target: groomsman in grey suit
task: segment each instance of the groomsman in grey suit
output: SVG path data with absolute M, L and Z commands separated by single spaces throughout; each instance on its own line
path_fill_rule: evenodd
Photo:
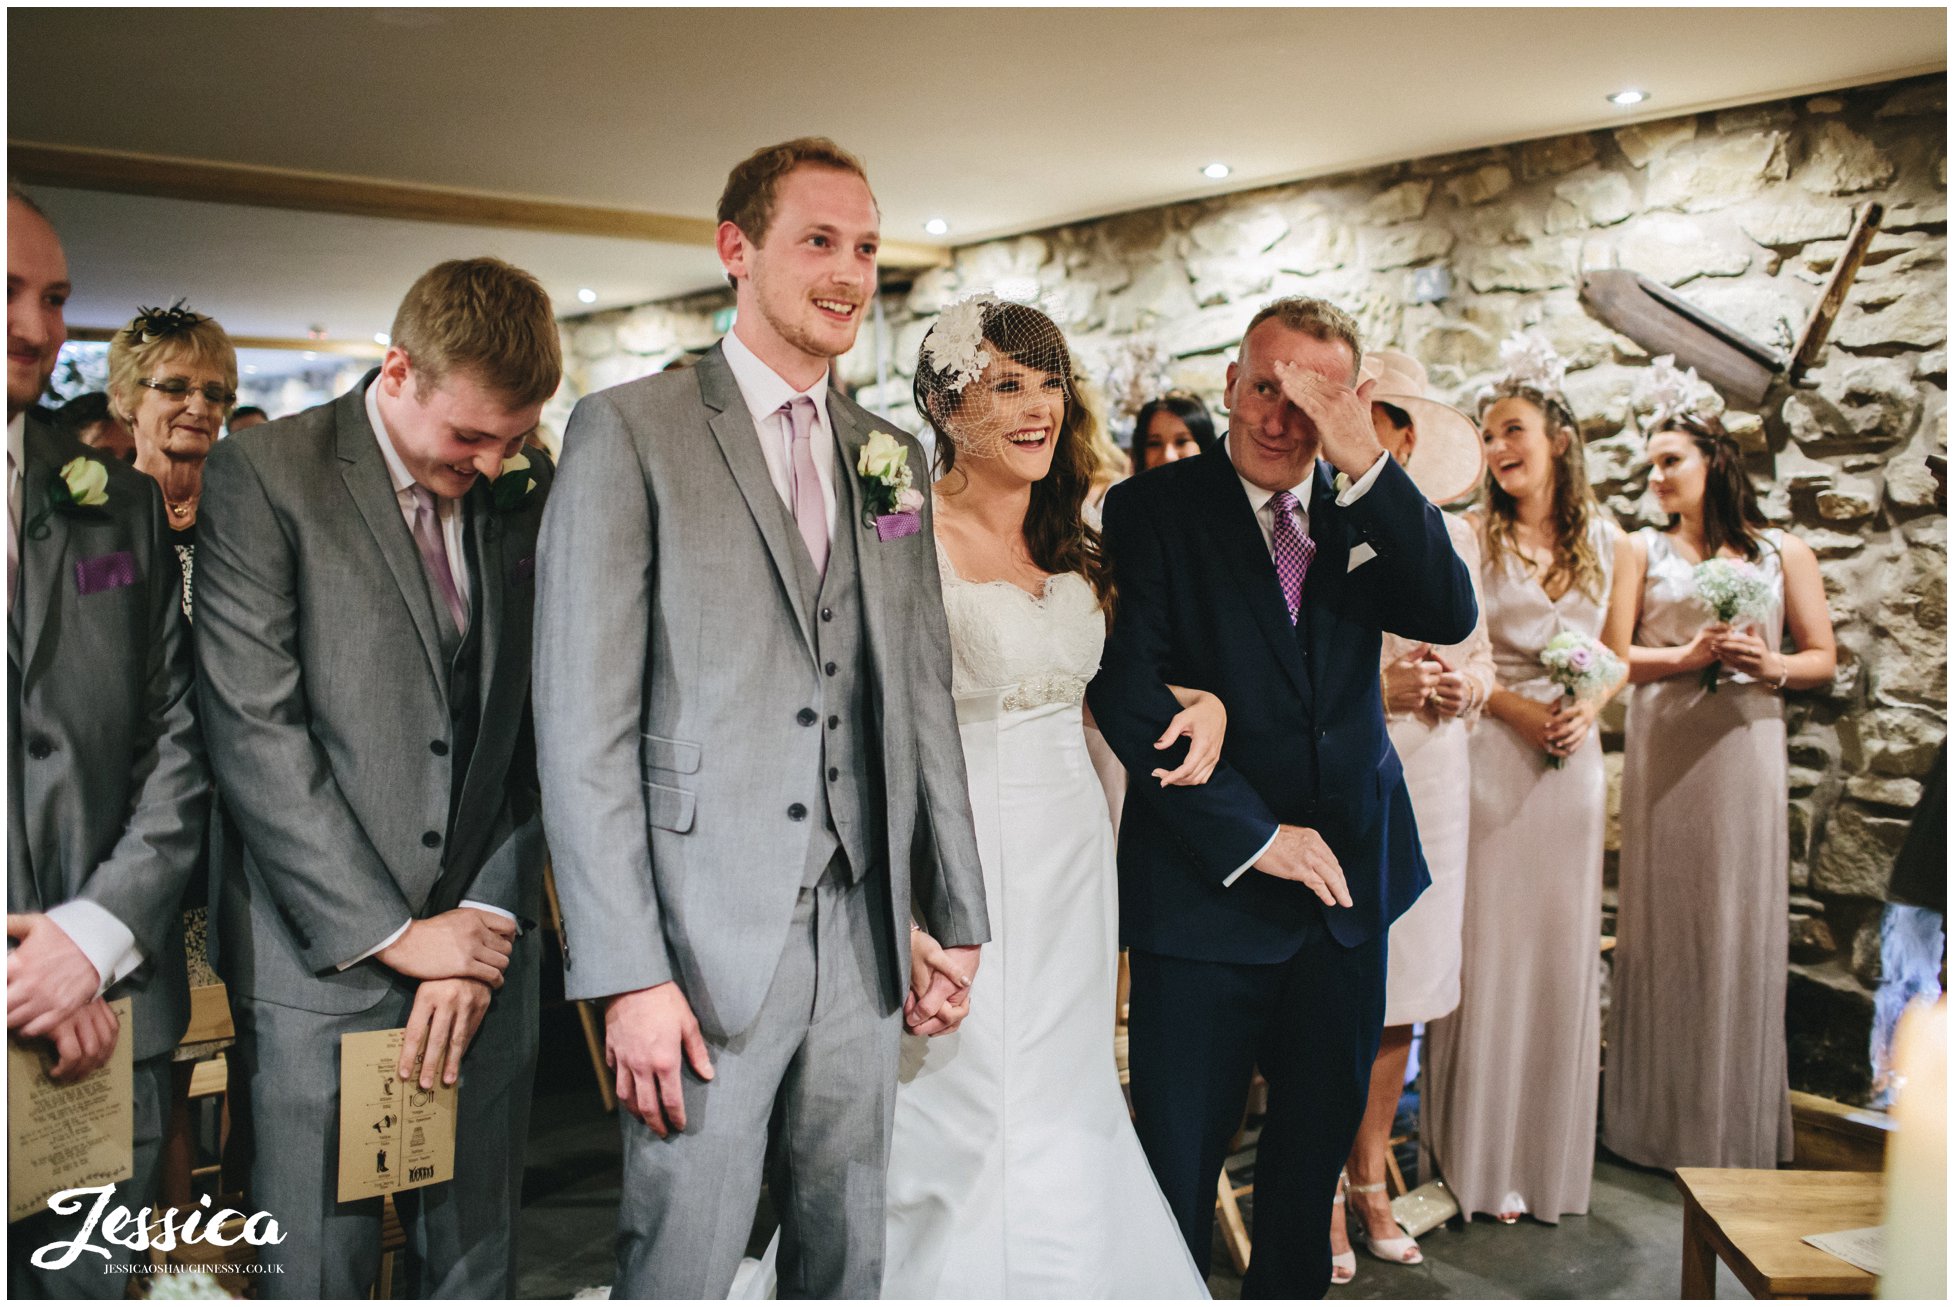
M 66 332 L 62 309 L 69 287 L 65 257 L 53 228 L 24 195 L 10 190 L 8 206 L 8 584 L 9 776 L 7 1023 L 10 1031 L 53 1044 L 57 1080 L 75 1079 L 107 1063 L 118 1040 L 130 1040 L 134 1064 L 134 1173 L 118 1186 L 113 1202 L 134 1210 L 154 1201 L 169 1082 L 169 1053 L 181 1038 L 190 1015 L 179 903 L 200 852 L 210 788 L 195 718 L 189 634 L 179 604 L 179 577 L 156 484 L 124 463 L 107 461 L 42 420 L 32 408 L 51 376 Z M 100 1256 L 83 1255 L 61 1270 L 34 1267 L 30 1255 L 50 1241 L 75 1239 L 84 1218 L 44 1212 L 12 1226 L 9 1286 L 14 1296 L 120 1298 L 129 1282 Z M 120 1028 L 106 1001 L 132 999 L 132 1026 Z M 122 1267 L 137 1258 L 117 1248 Z
M 929 484 L 920 447 L 831 388 L 830 361 L 850 349 L 876 289 L 877 209 L 859 161 L 827 140 L 809 137 L 759 151 L 733 170 L 719 205 L 718 253 L 738 296 L 735 328 L 694 366 L 587 396 L 571 415 L 558 485 L 542 529 L 536 698 L 543 796 L 568 934 L 567 993 L 606 1002 L 607 1056 L 616 1071 L 625 1164 L 614 1297 L 720 1298 L 728 1292 L 749 1233 L 764 1170 L 781 1220 L 780 1296 L 877 1297 L 882 1273 L 885 1174 L 906 988 L 916 997 L 915 1029 L 945 1029 L 938 1006 L 972 977 L 989 927 L 950 686 L 950 655 L 926 495 L 897 495 L 902 467 L 917 491 Z M 912 980 L 909 937 L 913 918 L 948 948 Z M 892 456 L 876 477 L 858 471 L 870 437 Z
M 269 1297 L 363 1297 L 378 1270 L 381 1201 L 337 1202 L 339 1042 L 344 1034 L 406 1026 L 401 1081 L 460 1083 L 454 1181 L 398 1194 L 395 1202 L 424 1275 L 419 1297 L 509 1297 L 513 1291 L 514 1231 L 535 1056 L 542 836 L 518 749 L 529 689 L 536 509 L 547 481 L 527 472 L 492 478 L 535 426 L 562 373 L 550 300 L 530 274 L 489 258 L 447 262 L 422 275 L 402 302 L 383 363 L 338 400 L 228 438 L 213 450 L 204 477 L 196 636 L 212 766 L 236 832 L 212 876 L 219 965 L 235 1000 L 238 1063 L 257 1134 L 250 1201 L 277 1218 L 288 1235 L 259 1286 Z

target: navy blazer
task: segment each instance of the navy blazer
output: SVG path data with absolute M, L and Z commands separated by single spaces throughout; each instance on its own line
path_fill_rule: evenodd
M 1268 548 L 1231 460 L 1223 451 L 1169 464 L 1113 488 L 1105 503 L 1104 538 L 1118 587 L 1115 617 L 1088 699 L 1097 724 L 1130 774 L 1119 844 L 1122 942 L 1168 956 L 1232 963 L 1276 963 L 1292 957 L 1319 912 L 1336 941 L 1351 947 L 1378 936 L 1430 884 L 1398 759 L 1386 733 L 1379 684 L 1381 631 L 1444 645 L 1464 640 L 1477 620 L 1468 572 L 1452 548 L 1444 522 L 1395 461 L 1388 461 L 1365 496 L 1339 508 L 1328 464 L 1318 464 L 1308 517 L 1316 548 L 1293 629 Z M 1177 709 L 1168 684 L 1204 689 L 1221 697 L 1229 713 L 1221 759 L 1205 786 L 1163 788 L 1149 775 L 1163 760 L 1184 757 L 1185 744 L 1158 753 L 1152 747 Z M 1343 868 L 1353 906 L 1325 908 L 1307 887 L 1248 869 L 1230 886 L 1222 882 L 1266 845 L 1278 822 L 1315 828 Z M 1361 543 L 1375 553 L 1350 570 L 1352 553 Z

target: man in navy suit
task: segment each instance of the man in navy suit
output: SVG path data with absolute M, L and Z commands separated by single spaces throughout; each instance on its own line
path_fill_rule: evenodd
M 1121 931 L 1131 959 L 1130 1065 L 1139 1136 L 1199 1266 L 1208 1267 L 1216 1183 L 1257 1065 L 1270 1086 L 1256 1169 L 1254 1249 L 1243 1297 L 1320 1297 L 1329 1285 L 1328 1223 L 1336 1182 L 1360 1121 L 1383 1018 L 1387 928 L 1429 883 L 1401 770 L 1386 733 L 1377 677 L 1382 630 L 1441 645 L 1466 638 L 1477 615 L 1469 579 L 1440 516 L 1375 439 L 1366 387 L 1354 389 L 1361 351 L 1355 322 L 1330 303 L 1297 297 L 1275 301 L 1256 314 L 1227 373 L 1228 455 L 1180 460 L 1116 487 L 1106 502 L 1104 539 L 1118 582 L 1116 616 L 1088 699 L 1098 725 L 1131 774 L 1144 778 L 1161 762 L 1153 746 L 1177 708 L 1169 683 L 1213 691 L 1231 711 L 1222 758 L 1204 787 L 1131 786 L 1120 831 Z

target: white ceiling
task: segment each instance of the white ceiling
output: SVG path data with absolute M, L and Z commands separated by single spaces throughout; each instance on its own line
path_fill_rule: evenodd
M 1731 9 L 315 9 L 9 9 L 9 138 L 403 181 L 709 218 L 730 163 L 766 142 L 815 131 L 833 136 L 867 160 L 890 240 L 925 241 L 924 220 L 946 218 L 952 244 L 1157 203 L 1408 158 L 1944 69 L 1946 9 L 1774 8 Z M 712 287 L 719 272 L 709 249 L 46 190 L 75 272 L 74 323 L 109 326 L 143 303 L 183 295 L 240 334 L 366 336 L 384 330 L 406 282 L 438 259 L 489 251 L 535 270 L 568 314 L 579 286 L 598 290 L 600 307 Z M 1623 113 L 1602 98 L 1627 85 L 1651 91 L 1647 105 Z M 1227 182 L 1207 182 L 1198 169 L 1219 160 L 1235 169 Z

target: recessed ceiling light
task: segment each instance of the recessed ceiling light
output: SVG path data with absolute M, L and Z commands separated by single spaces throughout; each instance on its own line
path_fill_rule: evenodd
M 1223 163 L 1217 162 L 1207 165 L 1202 169 L 1203 175 L 1213 180 L 1221 180 L 1229 176 L 1232 170 L 1229 166 Z
M 947 221 L 941 218 L 932 218 L 924 224 L 925 231 L 932 236 L 941 236 L 947 234 L 949 227 Z
M 1629 107 L 1642 103 L 1649 98 L 1647 92 L 1636 89 L 1626 89 L 1609 95 L 1607 99 L 1613 104 L 1619 107 Z
M 598 297 L 594 289 L 587 288 L 580 288 L 577 292 L 577 297 L 579 301 L 585 304 L 590 304 L 595 302 Z
M 375 332 L 372 338 L 375 343 L 381 346 L 389 346 L 391 338 L 389 334 L 384 332 Z
M 247 375 L 255 375 L 258 371 L 257 365 L 253 364 L 246 364 L 243 370 Z
M 315 361 L 318 356 L 316 352 L 308 350 L 302 352 L 302 359 L 306 361 Z

